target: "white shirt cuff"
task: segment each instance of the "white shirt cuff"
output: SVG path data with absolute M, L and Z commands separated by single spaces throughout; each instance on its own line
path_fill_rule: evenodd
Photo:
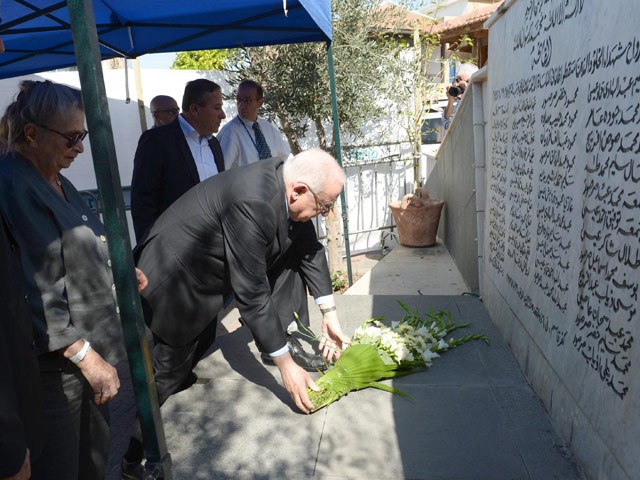
M 329 302 L 334 303 L 334 298 L 333 294 L 329 294 L 331 295 L 322 296 L 315 299 L 315 301 L 316 305 L 321 305 Z
M 280 356 L 288 352 L 289 350 L 288 346 L 286 343 L 282 348 L 272 353 L 269 353 L 269 354 L 272 358 Z

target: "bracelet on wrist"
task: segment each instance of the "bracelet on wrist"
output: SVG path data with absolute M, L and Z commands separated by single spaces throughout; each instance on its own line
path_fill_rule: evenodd
M 84 340 L 84 344 L 82 348 L 75 354 L 73 356 L 69 357 L 69 360 L 76 365 L 85 358 L 87 354 L 89 349 L 91 348 L 91 344 L 86 340 Z
M 321 306 L 320 310 L 322 314 L 325 314 L 334 311 L 336 311 L 336 306 L 331 306 L 333 307 L 323 308 Z

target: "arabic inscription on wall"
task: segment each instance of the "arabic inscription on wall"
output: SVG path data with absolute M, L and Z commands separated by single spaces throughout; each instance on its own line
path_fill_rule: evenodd
M 640 34 L 566 50 L 567 32 L 576 26 L 589 7 L 583 0 L 532 0 L 526 3 L 525 25 L 514 31 L 510 52 L 528 68 L 519 70 L 515 79 L 493 82 L 490 139 L 491 166 L 489 170 L 487 218 L 489 250 L 487 260 L 493 275 L 510 289 L 533 322 L 537 334 L 545 335 L 552 348 L 571 349 L 614 394 L 621 398 L 627 395 L 632 368 L 630 354 L 635 345 L 634 332 L 638 332 L 638 294 L 640 276 Z

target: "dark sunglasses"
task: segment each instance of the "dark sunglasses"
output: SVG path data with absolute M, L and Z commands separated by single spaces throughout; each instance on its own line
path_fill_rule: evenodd
M 156 110 L 151 112 L 152 114 L 161 113 L 166 113 L 172 115 L 176 115 L 178 114 L 180 110 L 177 108 L 170 108 L 172 109 Z
M 39 127 L 47 130 L 57 134 L 63 137 L 67 140 L 67 147 L 71 148 L 77 144 L 85 139 L 89 132 L 87 130 L 83 130 L 73 135 L 69 136 L 59 131 L 44 125 L 35 124 Z

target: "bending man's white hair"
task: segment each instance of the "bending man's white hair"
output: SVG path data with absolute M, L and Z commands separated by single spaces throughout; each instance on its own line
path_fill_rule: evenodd
M 301 182 L 306 184 L 313 190 L 320 193 L 330 179 L 334 179 L 344 185 L 346 177 L 345 173 L 333 156 L 319 148 L 312 148 L 287 159 L 284 164 L 283 173 L 285 184 L 292 184 L 296 182 Z

